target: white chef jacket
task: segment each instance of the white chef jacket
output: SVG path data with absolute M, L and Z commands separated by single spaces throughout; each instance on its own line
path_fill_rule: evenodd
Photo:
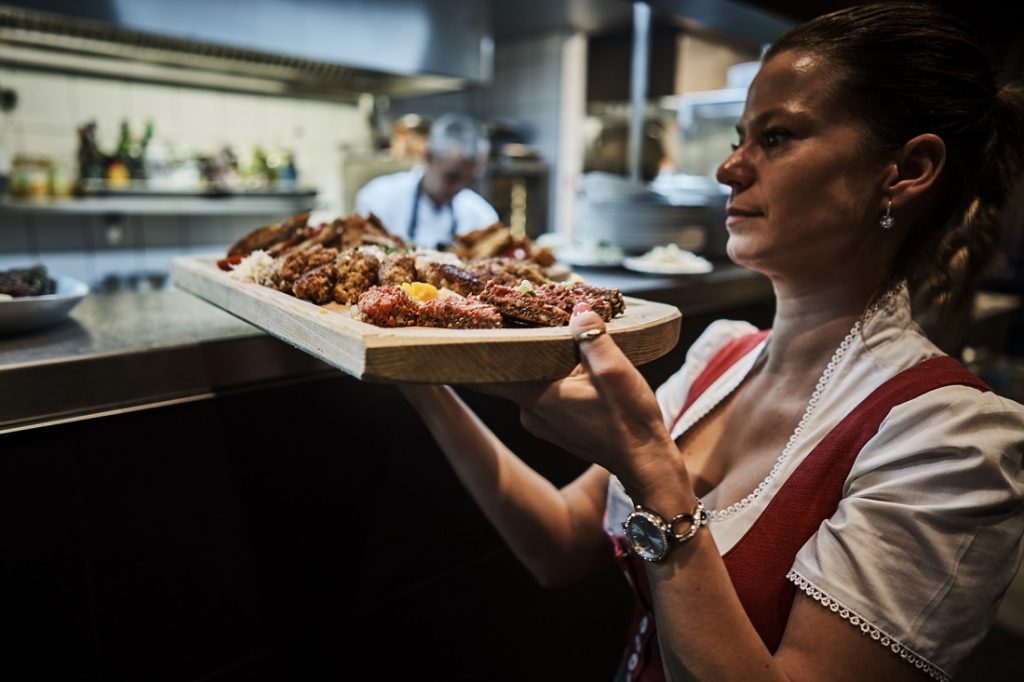
M 802 591 L 889 650 L 938 680 L 949 680 L 971 649 L 981 641 L 993 622 L 1000 600 L 1019 568 L 1024 550 L 1024 406 L 993 393 L 957 385 L 939 388 L 895 407 L 861 450 L 844 485 L 844 495 L 838 507 L 797 554 L 788 578 Z M 721 555 L 729 551 L 746 533 L 799 464 L 850 411 L 887 379 L 919 362 L 942 354 L 912 321 L 906 289 L 888 297 L 878 311 L 869 316 L 838 363 L 788 457 L 779 460 L 764 481 L 743 500 L 719 500 L 715 489 L 703 498 L 708 509 L 716 510 L 708 525 Z M 717 350 L 730 340 L 756 330 L 749 323 L 723 320 L 712 324 L 690 349 L 684 366 L 656 391 L 665 421 L 670 428 L 685 401 L 690 386 Z M 767 339 L 729 369 L 689 407 L 670 433 L 675 440 L 737 387 L 753 366 Z M 608 490 L 605 530 L 621 537 L 621 523 L 634 507 L 614 476 Z
M 425 192 L 417 191 L 425 170 L 421 165 L 410 170 L 378 177 L 372 180 L 359 190 L 356 197 L 356 211 L 364 216 L 372 211 L 389 231 L 405 239 L 410 239 L 410 228 L 415 224 L 415 243 L 424 247 L 431 248 L 452 242 L 453 234 L 463 234 L 498 222 L 499 218 L 494 208 L 479 193 L 467 188 L 455 195 L 450 203 L 438 208 Z M 416 213 L 414 217 L 414 200 Z

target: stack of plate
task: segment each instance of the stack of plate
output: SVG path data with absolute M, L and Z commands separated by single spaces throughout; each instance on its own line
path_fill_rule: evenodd
M 630 182 L 624 178 L 607 174 L 588 173 L 583 177 L 582 190 L 577 207 L 575 238 L 581 242 L 606 242 L 615 245 L 628 252 L 644 252 L 656 246 L 672 243 L 687 251 L 700 252 L 705 244 L 707 213 L 706 203 L 698 196 L 689 204 L 670 203 L 664 195 Z

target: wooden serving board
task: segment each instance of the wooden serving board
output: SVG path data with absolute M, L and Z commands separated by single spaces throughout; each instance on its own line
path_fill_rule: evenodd
M 353 376 L 365 380 L 455 384 L 557 379 L 569 374 L 578 362 L 575 345 L 568 327 L 459 330 L 421 327 L 381 328 L 353 319 L 349 306 L 320 306 L 258 284 L 238 282 L 217 267 L 215 256 L 175 258 L 171 266 L 171 279 L 177 287 L 209 302 Z M 626 297 L 626 313 L 610 322 L 607 330 L 634 364 L 643 364 L 668 353 L 678 342 L 681 314 L 674 306 Z

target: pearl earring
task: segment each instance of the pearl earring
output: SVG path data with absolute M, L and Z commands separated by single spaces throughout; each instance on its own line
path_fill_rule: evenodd
M 889 198 L 887 205 L 886 211 L 879 221 L 880 225 L 883 229 L 891 229 L 894 225 L 895 221 L 892 215 L 892 202 Z

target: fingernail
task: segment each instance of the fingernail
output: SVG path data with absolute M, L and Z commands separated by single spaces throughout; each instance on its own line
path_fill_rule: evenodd
M 592 309 L 590 305 L 584 302 L 577 302 L 573 308 L 572 315 L 578 315 L 587 312 L 591 311 Z

